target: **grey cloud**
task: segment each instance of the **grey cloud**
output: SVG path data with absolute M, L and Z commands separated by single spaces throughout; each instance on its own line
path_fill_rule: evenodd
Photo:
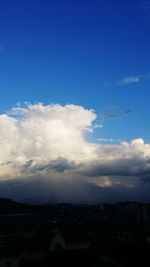
M 96 119 L 96 114 L 91 110 L 86 110 L 82 107 L 73 105 L 60 106 L 62 105 L 51 105 L 45 106 L 41 104 L 32 105 L 30 104 L 22 108 L 20 106 L 12 110 L 16 117 L 4 113 L 0 117 L 0 141 L 1 145 L 0 156 L 0 196 L 4 195 L 19 199 L 36 198 L 40 198 L 44 201 L 72 201 L 76 202 L 87 201 L 99 201 L 103 199 L 113 200 L 120 197 L 120 192 L 128 199 L 128 188 L 136 197 L 138 192 L 140 197 L 145 187 L 149 185 L 150 163 L 150 144 L 145 144 L 142 138 L 135 139 L 130 142 L 123 142 L 119 144 L 96 144 L 88 142 L 85 137 L 84 133 L 90 130 L 94 130 L 93 123 Z M 122 112 L 115 107 L 104 110 L 101 114 L 101 119 L 106 119 L 118 117 L 133 113 L 129 108 Z
M 13 164 L 13 161 L 8 161 L 0 163 L 0 166 L 9 165 Z
M 4 197 L 10 197 L 17 200 L 22 201 L 37 203 L 53 202 L 58 203 L 62 202 L 79 203 L 93 203 L 106 202 L 131 201 L 150 201 L 150 194 L 149 196 L 150 188 L 150 184 L 137 185 L 136 187 L 129 187 L 121 185 L 117 185 L 110 187 L 101 187 L 89 182 L 84 183 L 84 180 L 74 179 L 71 181 L 62 179 L 57 182 L 50 179 L 48 180 L 45 178 L 40 176 L 29 180 L 16 180 L 0 183 L 0 195 Z
M 41 164 L 34 164 L 34 161 L 32 160 L 28 161 L 22 168 L 22 172 L 35 173 L 40 172 L 44 172 L 49 173 L 50 171 L 59 172 L 63 172 L 67 170 L 71 170 L 76 168 L 78 166 L 75 163 L 75 162 L 67 160 L 67 159 L 60 157 L 55 160 L 52 160 L 48 162 Z
M 22 201 L 36 202 L 34 201 L 43 202 L 57 202 L 57 203 L 61 202 L 82 203 L 82 202 L 86 203 L 95 202 L 96 197 L 93 193 L 93 188 L 99 190 L 95 185 L 89 183 L 85 183 L 84 180 L 78 178 L 76 179 L 65 179 L 63 176 L 60 180 L 56 174 L 55 178 L 52 176 L 32 176 L 32 180 L 27 178 L 20 180 L 15 179 L 10 181 L 0 182 L 0 195 L 9 197 Z
M 132 112 L 132 110 L 131 109 L 127 109 L 125 112 L 125 114 L 131 114 Z
M 76 168 L 78 166 L 74 163 L 76 162 L 65 160 L 67 159 L 61 158 L 59 158 L 56 160 L 51 161 L 49 165 L 50 169 L 51 169 L 58 172 L 64 172 L 66 170 L 71 170 Z
M 99 114 L 99 118 L 102 120 L 112 119 L 126 115 L 128 115 L 132 114 L 132 110 L 131 109 L 127 109 L 124 111 L 119 111 L 118 107 L 110 107 L 104 110 L 104 111 Z
M 127 159 L 121 158 L 123 159 L 105 161 L 101 161 L 94 163 L 89 166 L 87 166 L 82 170 L 85 175 L 93 177 L 102 176 L 129 176 L 127 177 L 132 176 L 142 177 L 142 175 L 150 175 L 150 165 L 149 160 L 146 160 L 138 158 L 131 158 Z

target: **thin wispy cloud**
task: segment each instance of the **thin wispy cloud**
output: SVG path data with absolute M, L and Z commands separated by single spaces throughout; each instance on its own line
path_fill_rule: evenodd
M 104 120 L 112 119 L 123 116 L 132 114 L 133 113 L 131 109 L 126 109 L 125 111 L 121 111 L 117 108 L 119 107 L 108 107 L 108 108 L 102 111 L 99 115 L 99 119 L 103 121 Z
M 140 77 L 136 76 L 129 76 L 131 77 L 126 77 L 124 78 L 120 81 L 118 82 L 121 84 L 128 84 L 126 85 L 133 83 L 138 83 L 140 81 Z
M 114 139 L 110 138 L 98 138 L 99 143 L 100 142 L 104 142 L 106 143 L 110 142 L 114 142 Z
M 117 83 L 120 85 L 129 85 L 134 83 L 138 83 L 142 81 L 142 80 L 150 77 L 150 74 L 142 74 L 144 75 L 129 76 L 122 79 Z
M 98 129 L 103 128 L 103 125 L 98 123 L 94 124 L 93 127 L 94 129 Z

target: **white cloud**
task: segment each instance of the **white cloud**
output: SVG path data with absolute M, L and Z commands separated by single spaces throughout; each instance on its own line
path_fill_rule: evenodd
M 101 142 L 113 142 L 115 140 L 111 138 L 98 138 L 98 141 Z
M 150 171 L 150 144 L 145 144 L 142 138 L 132 140 L 131 142 L 123 142 L 119 144 L 96 144 L 86 141 L 85 132 L 92 132 L 95 128 L 94 123 L 97 116 L 93 110 L 88 110 L 76 105 L 64 105 L 54 104 L 46 106 L 40 103 L 33 105 L 29 103 L 24 106 L 18 105 L 12 109 L 9 113 L 0 115 L 0 177 L 1 183 L 8 180 L 13 181 L 22 181 L 22 186 L 28 183 L 37 179 L 34 192 L 36 191 L 40 194 L 42 180 L 44 184 L 43 195 L 46 190 L 49 197 L 50 192 L 54 194 L 55 189 L 62 193 L 67 191 L 71 199 L 71 191 L 75 197 L 74 187 L 76 190 L 77 199 L 79 190 L 84 195 L 89 196 L 91 193 L 84 193 L 84 190 L 98 190 L 95 188 L 114 188 L 118 186 L 134 188 L 138 186 L 139 182 L 149 183 Z M 113 139 L 99 138 L 99 141 L 106 142 L 113 142 Z M 15 194 L 20 190 L 16 182 L 13 183 Z M 2 190 L 2 184 L 1 184 L 0 191 L 8 192 L 8 190 Z M 58 197 L 58 192 L 56 192 L 56 197 Z M 81 184 L 82 190 L 79 189 Z M 39 189 L 37 189 L 39 183 Z
M 96 129 L 103 128 L 103 125 L 101 124 L 97 124 L 97 123 L 93 125 L 93 128 Z
M 137 83 L 140 82 L 140 76 L 129 76 L 131 77 L 127 77 L 123 78 L 120 82 L 119 80 L 119 84 L 126 85 L 133 83 Z
M 0 177 L 4 174 L 10 176 L 13 172 L 16 176 L 18 172 L 16 166 L 23 166 L 28 160 L 33 160 L 33 164 L 44 163 L 61 157 L 77 162 L 75 163 L 82 162 L 94 159 L 95 155 L 94 153 L 95 145 L 88 143 L 84 137 L 84 132 L 92 131 L 93 129 L 92 123 L 96 118 L 96 114 L 91 110 L 86 110 L 80 106 L 70 105 L 62 106 L 57 104 L 45 106 L 39 103 L 34 105 L 30 104 L 26 105 L 25 107 L 17 106 L 10 111 L 9 114 L 4 114 L 0 116 L 0 143 L 1 147 L 0 154 L 0 163 L 14 162 L 6 166 L 3 164 L 0 169 Z M 12 173 L 12 165 L 15 166 Z
M 119 81 L 118 84 L 123 85 L 129 85 L 129 84 L 141 82 L 143 79 L 149 79 L 150 78 L 150 74 L 148 72 L 147 74 L 143 74 L 139 75 L 126 77 Z
M 95 182 L 97 186 L 104 187 L 104 188 L 107 187 L 112 187 L 113 184 L 112 183 L 111 179 L 110 179 L 106 176 L 101 176 L 100 179 L 95 179 Z

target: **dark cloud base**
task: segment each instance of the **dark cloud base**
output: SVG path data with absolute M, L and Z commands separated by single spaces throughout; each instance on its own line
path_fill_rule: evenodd
M 87 183 L 75 181 L 61 181 L 53 183 L 53 181 L 48 181 L 43 178 L 43 181 L 41 177 L 32 179 L 32 181 L 26 180 L 21 181 L 17 180 L 1 182 L 0 185 L 0 197 L 6 197 L 23 202 L 40 203 L 48 203 L 46 202 L 61 203 L 63 202 L 68 203 L 88 203 L 90 204 L 103 202 L 112 203 L 122 201 L 127 201 L 150 202 L 150 184 L 143 184 L 136 187 L 127 187 L 118 185 L 110 187 L 104 187 L 98 186 L 92 183 Z

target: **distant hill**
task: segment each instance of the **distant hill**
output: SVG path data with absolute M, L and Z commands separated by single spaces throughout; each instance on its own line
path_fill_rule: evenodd
M 86 205 L 81 204 L 65 203 L 40 203 L 39 201 L 35 200 L 36 201 L 31 200 L 23 202 L 18 202 L 14 200 L 12 200 L 8 198 L 0 198 L 0 215 L 6 214 L 29 213 L 40 213 L 55 212 L 57 208 L 58 210 L 63 208 L 66 207 L 66 208 L 73 207 L 87 208 L 91 205 L 86 204 Z M 105 209 L 106 210 L 112 209 L 114 207 L 121 207 L 132 204 L 136 204 L 136 202 L 130 202 L 126 201 L 124 202 L 120 202 L 112 204 L 104 203 Z M 99 207 L 100 204 L 95 204 L 97 205 L 92 205 L 94 208 Z
M 9 214 L 16 213 L 23 213 L 29 211 L 29 208 L 30 206 L 26 204 L 17 202 L 13 200 L 6 198 L 0 198 L 0 214 L 6 214 L 11 213 Z

